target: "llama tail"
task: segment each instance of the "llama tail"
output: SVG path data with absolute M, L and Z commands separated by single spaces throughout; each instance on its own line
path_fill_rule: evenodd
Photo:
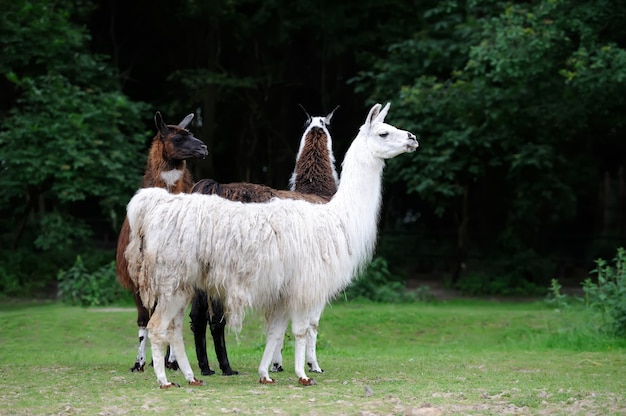
M 128 245 L 124 253 L 124 255 L 128 263 L 128 271 L 131 280 L 139 292 L 141 296 L 143 304 L 149 309 L 155 305 L 156 301 L 156 295 L 153 290 L 151 281 L 156 259 L 150 257 L 145 250 L 145 241 L 147 229 L 147 225 L 145 222 L 146 216 L 150 210 L 159 201 L 155 198 L 167 191 L 157 188 L 147 188 L 137 192 L 127 206 L 127 216 L 130 228 Z

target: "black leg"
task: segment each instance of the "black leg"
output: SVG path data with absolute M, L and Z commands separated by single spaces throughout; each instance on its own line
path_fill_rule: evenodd
M 223 375 L 236 375 L 239 373 L 232 369 L 229 362 L 225 342 L 225 332 L 226 320 L 224 315 L 223 306 L 220 300 L 211 298 L 211 307 L 209 319 L 210 325 L 210 329 L 213 339 L 216 355 L 220 368 L 222 371 Z
M 166 351 L 165 359 L 164 357 L 165 362 L 165 366 L 167 369 L 174 370 L 178 370 L 179 368 L 178 364 L 176 360 L 172 361 L 170 361 L 170 356 L 171 348 L 169 344 Z
M 191 329 L 194 335 L 194 340 L 198 364 L 202 375 L 210 375 L 215 374 L 215 371 L 210 368 L 206 348 L 206 332 L 209 306 L 207 296 L 205 292 L 197 289 L 193 300 L 190 314 L 191 322 Z

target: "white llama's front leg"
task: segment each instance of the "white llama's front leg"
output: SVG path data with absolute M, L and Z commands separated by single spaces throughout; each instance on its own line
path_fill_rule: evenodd
M 310 331 L 309 324 L 309 320 L 304 317 L 297 316 L 292 319 L 292 328 L 295 339 L 295 347 L 294 362 L 295 372 L 298 378 L 299 384 L 306 386 L 314 385 L 317 383 L 312 379 L 306 375 L 304 368 L 307 338 L 309 337 L 308 332 Z
M 170 345 L 170 357 L 174 356 L 178 357 L 177 361 L 180 369 L 186 380 L 193 386 L 204 385 L 204 382 L 195 378 L 193 371 L 191 367 L 185 350 L 183 336 L 182 328 L 184 317 L 185 305 L 177 313 L 168 329 L 168 338 Z
M 258 369 L 259 377 L 260 377 L 259 382 L 262 384 L 272 384 L 276 382 L 269 377 L 268 369 L 272 360 L 275 350 L 281 346 L 288 323 L 288 318 L 284 310 L 279 311 L 274 311 L 267 316 L 268 324 L 268 328 L 266 338 L 266 346 Z

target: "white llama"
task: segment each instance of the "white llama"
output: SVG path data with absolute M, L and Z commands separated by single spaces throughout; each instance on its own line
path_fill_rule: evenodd
M 181 371 L 191 385 L 202 384 L 194 375 L 185 352 L 182 334 L 184 311 L 197 286 L 224 300 L 229 326 L 239 332 L 247 308 L 265 312 L 268 320 L 266 347 L 258 370 L 261 383 L 274 383 L 267 370 L 290 319 L 295 340 L 295 372 L 301 385 L 316 384 L 304 372 L 305 348 L 310 324 L 323 309 L 370 261 L 375 247 L 381 199 L 382 176 L 385 160 L 416 149 L 418 145 L 414 134 L 383 123 L 389 107 L 376 104 L 372 108 L 344 158 L 339 188 L 333 198 L 326 204 L 314 204 L 301 200 L 275 199 L 267 203 L 241 203 L 229 201 L 214 195 L 188 194 L 172 195 L 159 188 L 139 190 L 127 205 L 132 237 L 126 252 L 131 276 L 137 276 L 137 282 L 144 305 L 156 306 L 148 326 L 156 375 L 162 389 L 174 385 L 167 380 L 162 357 L 163 346 L 169 342 L 176 354 Z
M 307 117 L 305 129 L 300 141 L 293 173 L 290 179 L 290 188 L 292 192 L 273 189 L 267 186 L 245 182 L 221 184 L 211 179 L 202 179 L 195 184 L 191 191 L 206 194 L 214 194 L 233 201 L 249 202 L 265 202 L 277 197 L 282 198 L 297 199 L 305 195 L 308 202 L 327 203 L 335 193 L 338 185 L 338 176 L 335 166 L 335 160 L 332 150 L 332 139 L 328 129 L 337 107 L 326 116 L 311 117 L 301 105 Z M 203 290 L 198 289 L 192 303 L 190 315 L 198 364 L 203 375 L 210 375 L 214 373 L 209 366 L 206 348 L 206 330 L 208 322 L 214 343 L 216 356 L 223 374 L 227 375 L 238 374 L 231 367 L 227 355 L 224 330 L 227 322 L 224 316 L 224 309 L 220 299 L 208 298 Z M 316 341 L 319 316 L 316 321 L 312 322 L 307 341 L 307 351 L 306 358 L 310 371 L 322 373 L 316 354 Z M 282 362 L 282 344 L 275 350 L 271 372 L 283 371 Z

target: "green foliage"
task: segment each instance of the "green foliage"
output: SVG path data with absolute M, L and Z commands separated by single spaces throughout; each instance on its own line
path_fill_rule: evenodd
M 83 262 L 81 256 L 77 256 L 75 262 L 72 267 L 67 270 L 61 270 L 58 274 L 58 296 L 63 302 L 71 305 L 84 306 L 102 306 L 120 302 L 120 301 L 128 298 L 128 292 L 119 284 L 115 270 L 115 261 L 111 262 L 92 271 L 91 272 Z
M 546 298 L 546 303 L 551 306 L 557 309 L 561 310 L 569 308 L 571 305 L 568 296 L 561 291 L 562 287 L 557 279 L 552 279 Z
M 22 248 L 15 250 L 0 250 L 0 296 L 27 298 L 46 298 L 55 292 L 57 274 L 59 269 L 70 264 L 75 254 L 68 251 L 57 251 L 43 252 L 30 248 Z
M 390 273 L 386 259 L 382 257 L 376 257 L 367 268 L 345 291 L 345 295 L 348 300 L 365 299 L 377 302 L 406 302 L 418 300 L 424 301 L 433 299 L 426 286 L 414 292 L 408 292 L 403 282 L 395 281 Z
M 490 254 L 489 259 L 482 262 L 480 268 L 471 269 L 453 286 L 465 294 L 472 295 L 535 296 L 544 294 L 548 283 L 548 278 L 554 270 L 554 265 L 551 261 L 544 259 L 532 250 L 511 251 L 500 249 Z
M 622 247 L 617 249 L 617 253 L 613 260 L 612 264 L 601 258 L 596 260 L 596 267 L 591 273 L 596 275 L 596 279 L 587 278 L 583 283 L 583 289 L 585 293 L 585 301 L 588 307 L 600 313 L 601 317 L 601 323 L 600 327 L 619 336 L 626 337 L 626 250 Z
M 30 228 L 37 235 L 36 246 L 45 250 L 67 248 L 71 243 L 84 241 L 90 229 L 77 218 L 75 206 L 79 201 L 99 205 L 102 213 L 113 229 L 118 230 L 125 203 L 137 186 L 144 163 L 137 159 L 147 139 L 141 120 L 147 117 L 145 104 L 131 101 L 120 91 L 116 73 L 103 57 L 90 53 L 87 48 L 89 37 L 84 28 L 74 24 L 63 2 L 44 1 L 40 2 L 16 1 L 4 5 L 9 8 L 0 16 L 0 37 L 4 53 L 0 57 L 0 72 L 13 91 L 8 111 L 0 115 L 3 122 L 0 131 L 0 186 L 4 190 L 0 196 L 0 210 L 5 218 L 13 218 L 13 223 L 4 224 L 18 242 L 24 228 Z
M 386 178 L 391 181 L 406 183 L 408 192 L 420 196 L 427 208 L 457 227 L 460 243 L 481 242 L 485 251 L 499 246 L 545 253 L 545 237 L 551 230 L 561 230 L 578 216 L 582 205 L 595 203 L 598 172 L 615 168 L 604 166 L 596 155 L 612 148 L 621 149 L 625 122 L 626 100 L 626 51 L 623 47 L 625 3 L 616 1 L 587 1 L 574 3 L 564 0 L 524 2 L 477 2 L 447 1 L 436 4 L 421 16 L 422 26 L 405 40 L 394 44 L 366 71 L 353 80 L 357 92 L 368 92 L 371 101 L 387 100 L 393 95 L 394 120 L 422 137 L 420 150 L 410 156 L 389 160 Z M 462 239 L 464 230 L 469 230 L 467 240 Z

